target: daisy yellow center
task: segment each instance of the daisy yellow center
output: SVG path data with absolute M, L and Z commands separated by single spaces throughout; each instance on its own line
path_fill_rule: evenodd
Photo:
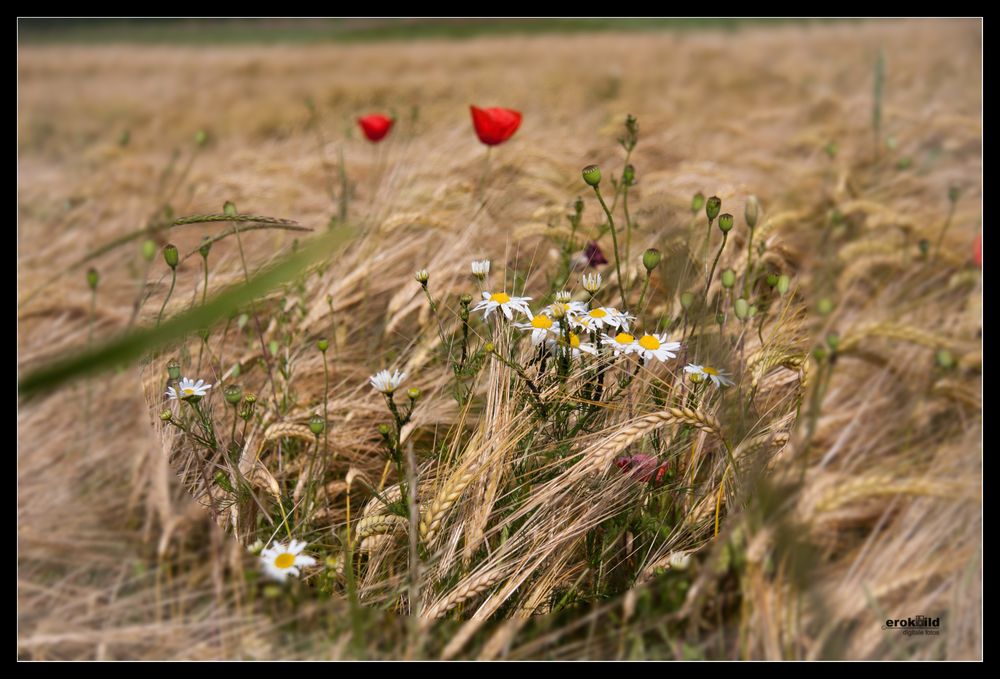
M 187 387 L 182 390 L 184 394 L 189 395 L 191 395 L 195 393 L 194 389 L 190 387 Z
M 707 366 L 703 368 L 703 372 L 709 375 L 714 376 L 718 376 L 719 372 L 715 369 Z
M 505 304 L 510 302 L 510 296 L 505 293 L 499 292 L 501 293 L 495 293 L 491 295 L 490 300 L 499 304 Z
M 285 569 L 293 566 L 296 557 L 290 553 L 286 552 L 281 554 L 275 559 L 274 564 L 277 568 Z
M 541 329 L 548 329 L 552 327 L 553 323 L 551 319 L 546 316 L 538 315 L 532 319 L 531 323 L 534 328 Z
M 630 344 L 635 341 L 635 337 L 630 334 L 622 332 L 623 333 L 618 333 L 615 337 L 615 341 L 621 344 Z
M 575 333 L 570 333 L 570 346 L 577 349 L 580 345 L 580 340 L 579 336 Z
M 600 319 L 605 317 L 609 314 L 603 309 L 601 308 L 597 308 L 590 311 L 589 314 L 591 317 Z
M 640 346 L 648 350 L 654 351 L 660 348 L 661 344 L 659 340 L 655 336 L 649 335 L 644 335 L 639 341 Z

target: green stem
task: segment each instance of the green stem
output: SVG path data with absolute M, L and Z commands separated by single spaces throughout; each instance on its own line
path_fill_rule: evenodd
M 726 244 L 728 235 L 728 232 L 723 232 L 723 241 L 717 254 L 713 262 L 706 284 L 704 295 L 706 306 L 708 301 L 708 294 L 710 287 L 711 281 L 714 276 L 714 272 Z
M 624 286 L 620 266 L 620 260 L 616 230 L 612 214 L 605 202 L 602 196 L 598 186 L 594 186 L 594 191 L 608 219 L 613 241 L 616 271 L 623 310 L 627 308 Z
M 750 293 L 750 287 L 752 283 L 753 269 L 752 257 L 753 255 L 753 245 L 754 229 L 751 227 L 748 245 L 748 258 L 747 267 L 744 275 L 743 294 L 744 298 L 749 299 Z
M 164 300 L 158 315 L 156 325 L 159 326 L 162 319 L 165 308 L 171 296 L 175 286 L 176 280 L 176 269 L 172 267 L 171 270 L 172 273 L 171 284 L 167 294 Z

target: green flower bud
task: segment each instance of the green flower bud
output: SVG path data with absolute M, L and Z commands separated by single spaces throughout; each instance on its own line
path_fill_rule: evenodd
M 92 291 L 96 291 L 99 281 L 99 275 L 98 271 L 94 268 L 90 268 L 86 274 L 86 279 L 88 285 Z
M 272 356 L 277 356 L 279 349 L 279 344 L 277 340 L 272 340 L 268 342 L 268 347 L 269 351 Z
M 466 293 L 460 297 L 460 304 L 466 307 L 470 305 L 473 299 L 471 295 Z
M 487 353 L 493 353 L 495 350 L 495 346 L 493 343 L 489 342 L 484 345 L 484 351 Z
M 823 361 L 827 358 L 828 354 L 827 349 L 821 345 L 814 348 L 813 352 L 813 356 L 819 361 Z
M 240 417 L 245 421 L 249 421 L 253 415 L 255 409 L 256 397 L 253 393 L 247 393 L 244 398 L 240 413 Z
M 918 248 L 920 253 L 923 257 L 927 257 L 929 253 L 930 249 L 930 241 L 927 239 L 921 239 L 918 243 Z
M 320 351 L 325 353 L 329 347 L 329 341 L 324 338 L 317 341 L 317 347 Z
M 757 314 L 759 310 L 757 305 L 751 305 L 748 310 L 748 314 L 749 318 L 754 318 Z
M 705 205 L 705 196 L 701 192 L 697 192 L 692 198 L 691 203 L 691 210 L 693 214 L 697 214 Z
M 716 314 L 716 323 L 721 326 L 724 325 L 725 321 L 725 315 L 720 312 Z
M 429 279 L 429 273 L 426 269 L 422 269 L 415 272 L 415 280 L 423 286 L 427 286 L 426 285 Z
M 202 238 L 202 242 L 199 248 L 199 252 L 204 259 L 208 258 L 213 242 L 211 236 L 206 236 Z
M 589 186 L 596 187 L 600 184 L 602 176 L 600 168 L 596 165 L 588 165 L 583 169 L 582 174 L 584 180 Z
M 778 280 L 775 287 L 780 295 L 785 295 L 788 291 L 790 287 L 790 280 L 789 276 L 783 274 L 778 277 Z
M 750 316 L 750 306 L 746 299 L 740 298 L 734 302 L 734 313 L 739 320 L 744 321 Z
M 181 373 L 181 367 L 177 361 L 171 361 L 167 366 L 167 372 L 170 379 L 175 380 L 180 379 Z
M 734 223 L 734 219 L 732 215 L 728 213 L 724 213 L 719 217 L 718 226 L 723 233 L 727 233 L 732 230 Z
M 407 394 L 408 398 L 412 401 L 416 401 L 421 395 L 421 389 L 414 387 L 408 388 Z
M 390 428 L 388 424 L 383 423 L 378 426 L 378 432 L 383 436 L 388 436 L 390 432 Z
M 170 410 L 163 410 L 160 414 L 160 419 L 164 422 L 170 422 L 172 419 L 172 414 Z
M 730 268 L 722 271 L 720 277 L 722 286 L 727 289 L 731 289 L 735 285 L 736 277 L 736 272 Z
M 145 240 L 142 245 L 141 250 L 143 259 L 147 262 L 151 262 L 155 257 L 157 247 L 155 241 L 151 240 Z
M 775 273 L 770 273 L 766 276 L 765 280 L 768 286 L 774 288 L 777 284 L 779 279 L 779 275 Z
M 826 338 L 827 345 L 832 352 L 836 352 L 839 346 L 840 340 L 839 334 L 835 333 L 829 333 Z
M 204 130 L 198 130 L 195 135 L 195 143 L 199 146 L 203 146 L 207 143 L 208 139 L 208 133 Z
M 175 269 L 179 263 L 179 252 L 176 246 L 172 244 L 168 244 L 163 249 L 163 256 L 165 261 L 170 268 Z
M 706 215 L 710 222 L 714 221 L 721 211 L 721 199 L 716 196 L 708 198 L 705 205 Z
M 635 184 L 635 170 L 633 164 L 629 164 L 624 167 L 623 173 L 623 181 L 626 186 L 630 186 Z
M 578 196 L 575 200 L 574 205 L 574 209 L 577 216 L 583 213 L 584 207 L 584 202 L 582 198 Z
M 223 208 L 224 214 L 231 217 L 236 216 L 238 213 L 237 209 L 235 205 L 232 201 L 226 201 Z
M 308 427 L 313 434 L 318 436 L 320 434 L 326 429 L 326 423 L 322 416 L 318 414 L 313 414 L 309 421 Z
M 649 248 L 643 253 L 642 260 L 644 266 L 649 273 L 657 267 L 661 260 L 661 255 L 660 251 L 654 248 Z
M 235 406 L 240 402 L 243 397 L 243 389 L 238 385 L 230 385 L 225 388 L 224 393 L 225 400 L 230 404 Z
M 693 293 L 688 291 L 681 294 L 680 301 L 682 308 L 686 310 L 690 309 L 693 304 L 695 298 Z
M 950 369 L 954 367 L 955 361 L 953 354 L 948 349 L 941 349 L 936 352 L 935 356 L 936 364 L 943 369 Z
M 759 213 L 759 202 L 756 196 L 751 195 L 748 199 L 745 208 L 745 220 L 750 229 L 754 229 L 758 223 Z
M 817 309 L 820 314 L 825 316 L 829 314 L 833 311 L 834 307 L 834 302 L 829 298 L 823 298 L 818 301 Z
M 689 381 L 695 384 L 700 384 L 704 380 L 703 376 L 699 373 L 689 373 L 688 376 Z

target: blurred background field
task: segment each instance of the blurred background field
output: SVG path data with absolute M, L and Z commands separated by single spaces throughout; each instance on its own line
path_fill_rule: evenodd
M 892 467 L 894 479 L 947 480 L 949 491 L 888 494 L 814 518 L 813 529 L 829 538 L 803 589 L 803 623 L 780 618 L 785 588 L 765 578 L 713 584 L 742 594 L 749 631 L 707 619 L 694 602 L 680 613 L 650 590 L 584 611 L 471 627 L 447 620 L 419 632 L 389 614 L 371 624 L 362 643 L 348 638 L 343 604 L 246 598 L 246 551 L 219 529 L 181 487 L 151 420 L 138 373 L 132 366 L 62 389 L 18 407 L 18 655 L 23 658 L 505 657 L 509 658 L 738 657 L 975 658 L 981 656 L 981 283 L 961 287 L 982 218 L 982 27 L 979 21 L 704 22 L 700 21 L 418 22 L 127 23 L 19 23 L 18 78 L 18 371 L 70 354 L 87 343 L 90 299 L 82 268 L 50 282 L 90 250 L 145 225 L 166 190 L 177 215 L 218 212 L 228 199 L 245 212 L 288 218 L 322 232 L 336 212 L 337 160 L 341 152 L 351 181 L 351 213 L 359 234 L 382 233 L 377 267 L 357 258 L 332 264 L 343 276 L 368 268 L 351 292 L 366 291 L 345 312 L 362 324 L 379 324 L 389 312 L 364 304 L 365 294 L 415 288 L 411 273 L 458 239 L 467 252 L 500 259 L 537 226 L 539 208 L 560 207 L 582 193 L 578 170 L 590 162 L 620 164 L 615 142 L 626 113 L 638 117 L 642 136 L 634 161 L 642 177 L 637 201 L 642 245 L 655 245 L 659 222 L 679 221 L 696 191 L 734 201 L 753 192 L 769 211 L 801 213 L 787 247 L 813 301 L 833 289 L 847 305 L 823 330 L 854 330 L 892 317 L 955 340 L 963 371 L 958 387 L 928 378 L 934 354 L 925 347 L 887 350 L 880 368 L 850 363 L 827 395 L 829 410 L 814 468 L 815 490 Z M 911 300 L 894 288 L 894 270 L 855 271 L 843 286 L 807 277 L 826 256 L 819 234 L 846 219 L 873 235 L 935 238 L 949 214 L 948 188 L 962 189 L 938 268 L 905 280 L 920 292 Z M 470 128 L 468 104 L 522 110 L 523 128 L 493 156 L 497 182 L 482 212 L 448 197 L 481 173 L 483 151 Z M 100 339 L 129 325 L 141 262 L 136 245 L 94 260 L 102 276 L 93 332 Z M 906 615 L 945 611 L 947 627 L 941 640 L 888 640 L 878 626 L 885 604 Z M 348 345 L 333 368 L 339 379 L 360 381 L 380 366 L 377 347 Z M 399 121 L 393 136 L 376 150 L 359 138 L 354 119 L 371 111 L 391 112 Z M 255 265 L 292 246 L 293 234 L 267 231 L 247 237 L 247 256 Z M 873 67 L 881 50 L 886 68 L 879 162 L 873 162 Z M 231 245 L 212 252 L 219 284 L 236 279 L 239 253 Z M 438 223 L 396 232 L 386 223 L 434 204 Z M 196 227 L 171 235 L 183 253 L 195 249 L 206 231 Z M 157 308 L 168 279 L 155 268 L 152 306 Z M 174 165 L 182 182 L 163 187 L 163 168 Z M 637 619 L 635 596 L 649 598 L 646 619 Z M 201 273 L 193 265 L 180 273 L 191 289 Z M 544 258 L 545 248 L 527 238 L 524 252 Z M 668 622 L 686 631 L 659 633 Z

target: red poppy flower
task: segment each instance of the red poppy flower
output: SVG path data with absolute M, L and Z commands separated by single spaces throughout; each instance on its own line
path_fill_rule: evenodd
M 498 108 L 480 109 L 474 105 L 470 106 L 474 127 L 480 141 L 487 145 L 498 145 L 508 140 L 516 131 L 519 127 L 522 119 L 522 114 L 514 109 Z
M 359 118 L 358 122 L 368 140 L 372 142 L 378 142 L 384 138 L 390 130 L 393 124 L 393 119 L 379 114 L 374 114 Z
M 594 267 L 608 263 L 608 260 L 597 243 L 592 241 L 586 245 L 584 253 L 588 266 Z
M 619 457 L 615 461 L 616 466 L 624 473 L 628 473 L 639 482 L 650 483 L 658 485 L 662 482 L 668 469 L 667 463 L 658 464 L 657 458 L 653 456 L 644 454 L 635 454 L 637 455 Z

